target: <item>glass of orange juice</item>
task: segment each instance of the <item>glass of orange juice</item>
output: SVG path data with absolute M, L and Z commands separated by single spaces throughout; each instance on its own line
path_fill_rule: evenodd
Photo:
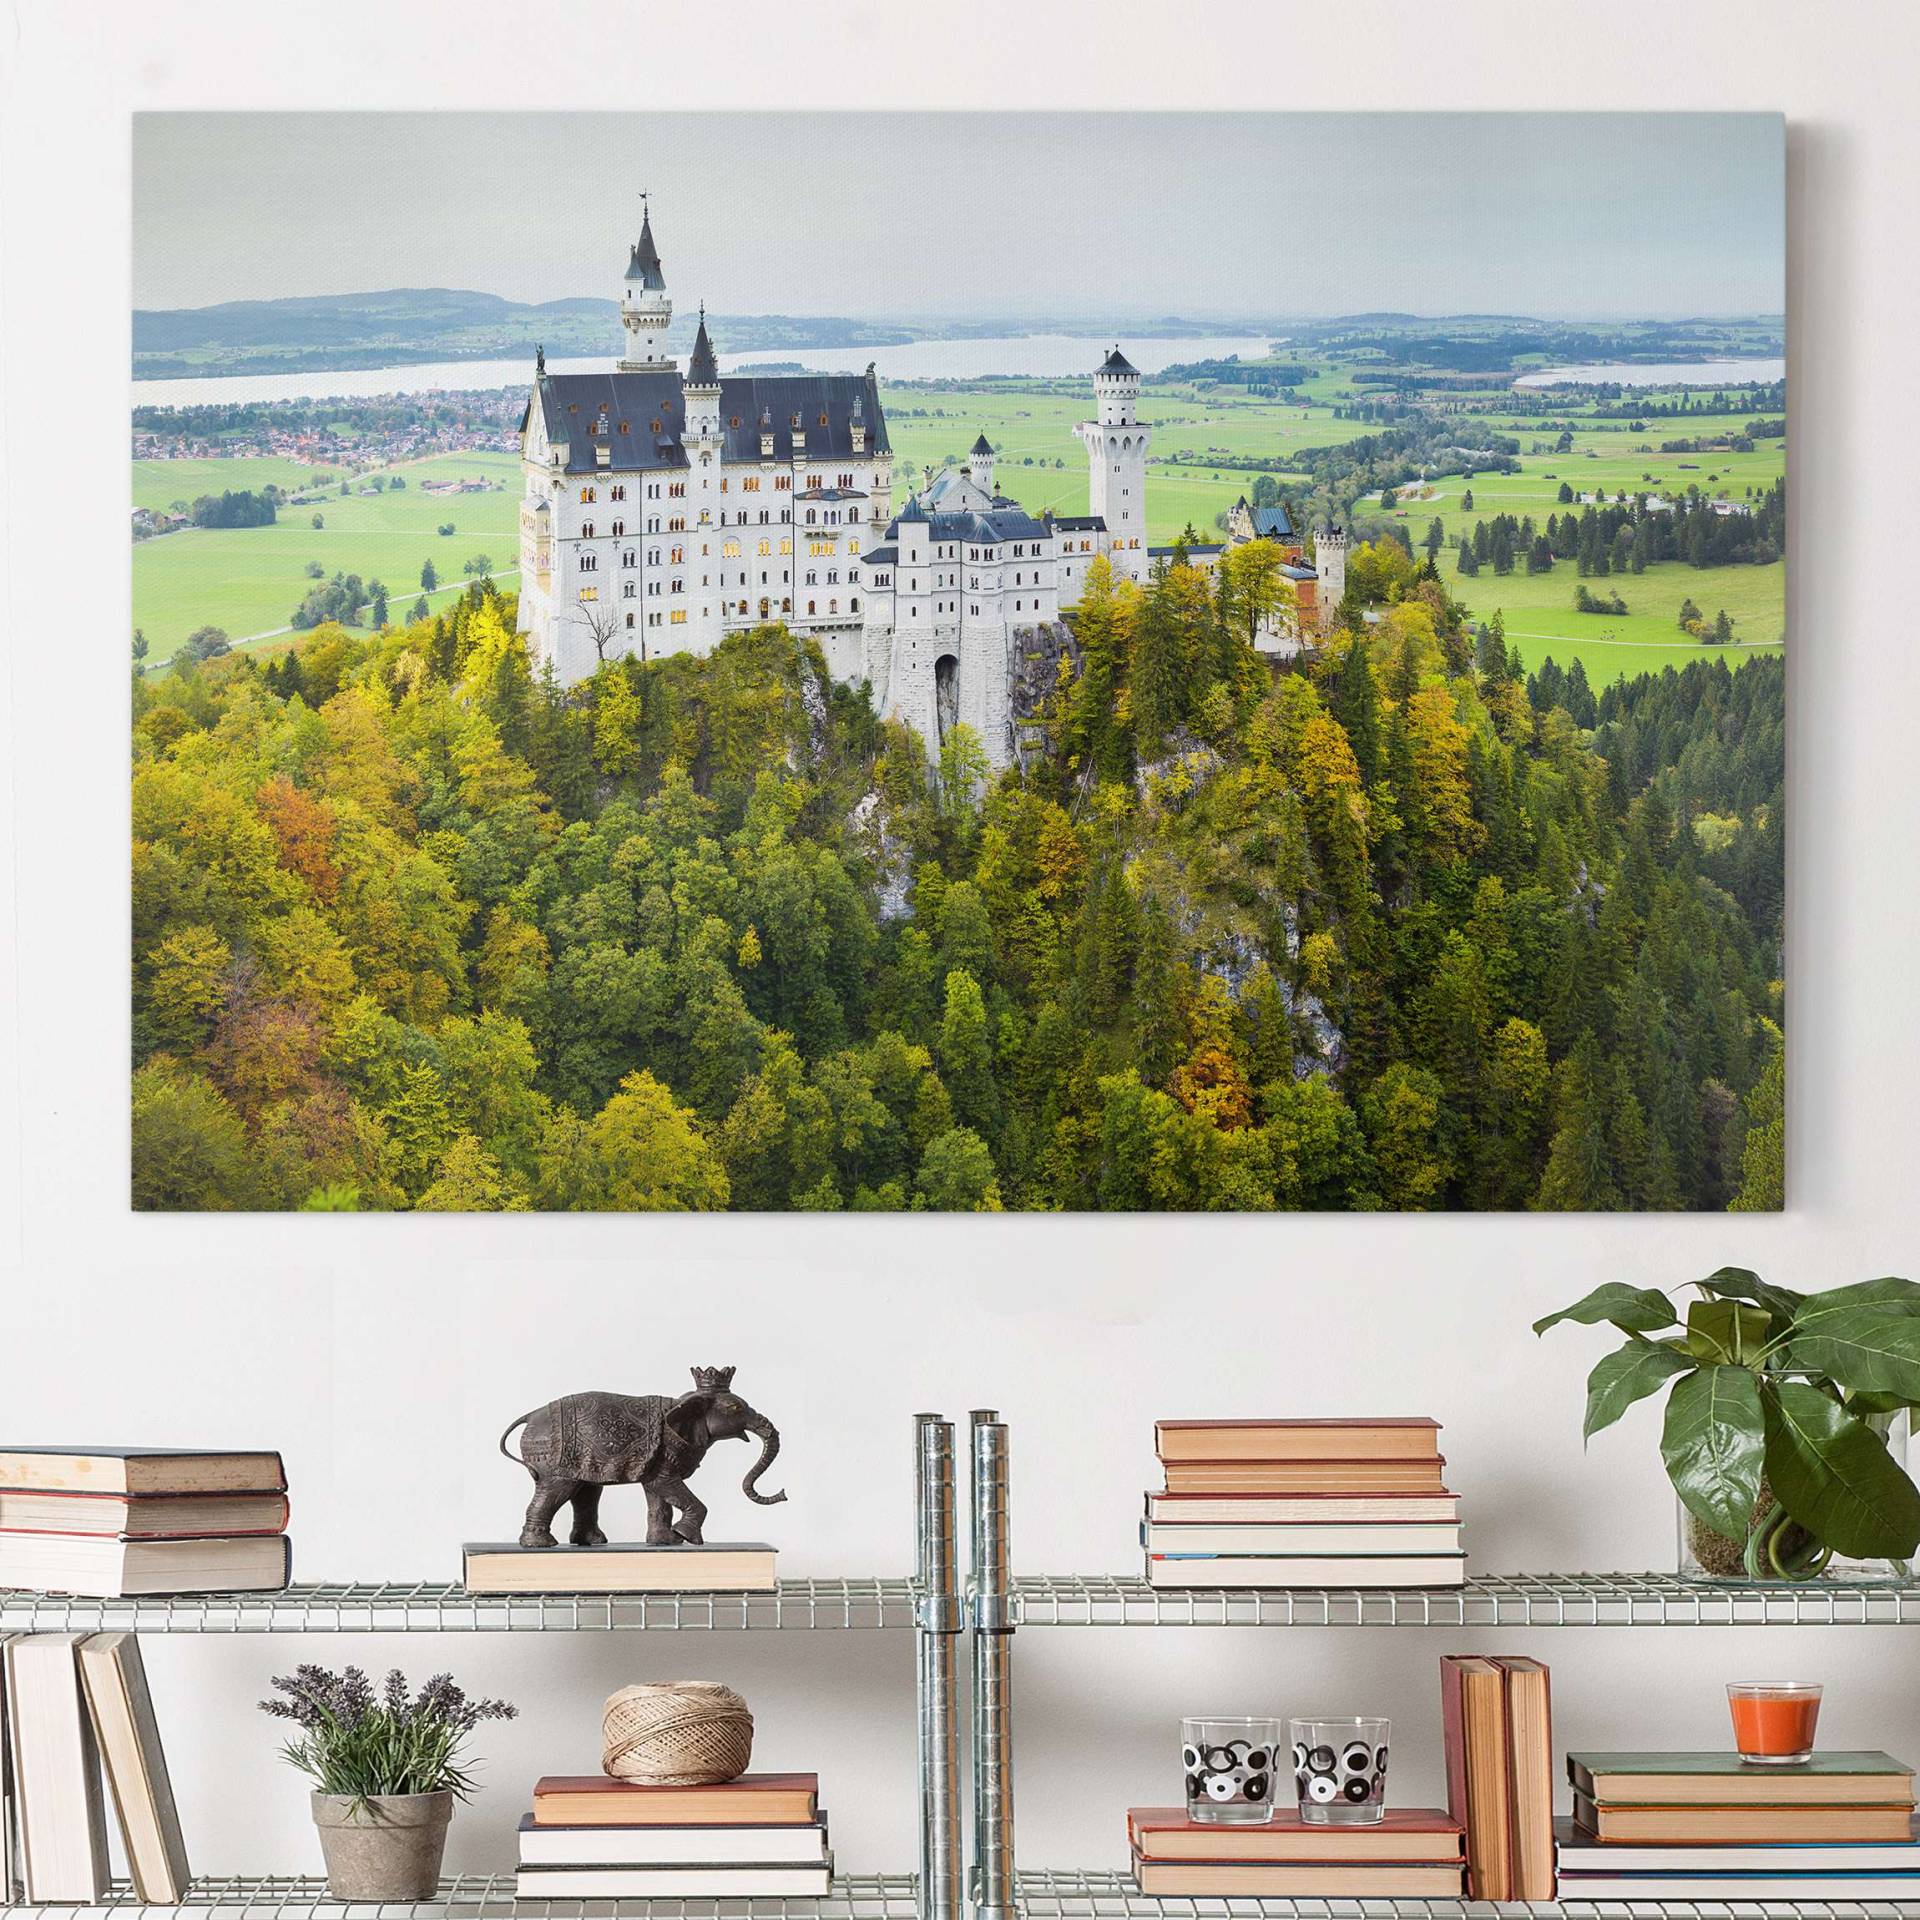
M 1771 1765 L 1804 1765 L 1812 1756 L 1822 1691 L 1819 1683 L 1781 1682 L 1773 1683 L 1729 1683 L 1727 1689 L 1736 1745 L 1744 1762 Z

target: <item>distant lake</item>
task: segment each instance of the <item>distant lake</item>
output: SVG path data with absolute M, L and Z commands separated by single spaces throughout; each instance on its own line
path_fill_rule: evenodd
M 1664 364 L 1588 364 L 1545 369 L 1519 376 L 1514 384 L 1519 387 L 1537 387 L 1559 384 L 1591 385 L 1612 384 L 1634 387 L 1709 387 L 1781 381 L 1785 376 L 1784 358 L 1755 358 Z
M 991 376 L 1090 377 L 1114 345 L 1116 336 L 1035 335 L 1003 338 L 925 340 L 892 346 L 805 349 L 771 347 L 718 355 L 723 370 L 794 360 L 818 372 L 861 372 L 872 361 L 882 377 L 893 381 L 970 379 Z M 512 359 L 455 361 L 386 368 L 284 375 L 239 375 L 133 381 L 133 402 L 138 405 L 181 406 L 356 397 L 523 386 L 532 378 L 532 355 Z M 1225 357 L 1265 358 L 1268 337 L 1202 337 L 1132 340 L 1120 335 L 1125 356 L 1143 373 L 1155 373 L 1170 365 Z M 547 361 L 551 372 L 605 372 L 613 364 L 615 349 L 611 341 L 606 355 Z

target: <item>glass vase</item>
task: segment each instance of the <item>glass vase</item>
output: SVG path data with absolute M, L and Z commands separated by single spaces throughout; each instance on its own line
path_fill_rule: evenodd
M 1839 1554 L 1780 1512 L 1765 1480 L 1744 1536 L 1736 1541 L 1709 1527 L 1676 1499 L 1679 1574 L 1690 1580 L 1736 1585 L 1844 1582 L 1879 1585 L 1910 1583 L 1914 1578 L 1912 1561 L 1885 1559 L 1859 1559 Z M 1881 1435 L 1896 1464 L 1906 1471 L 1911 1433 L 1909 1413 L 1904 1410 L 1889 1416 L 1865 1416 Z

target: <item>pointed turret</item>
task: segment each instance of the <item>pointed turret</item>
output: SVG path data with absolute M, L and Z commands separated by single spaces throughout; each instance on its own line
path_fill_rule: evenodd
M 672 303 L 667 294 L 662 263 L 651 232 L 650 213 L 643 212 L 642 230 L 632 249 L 622 285 L 620 305 L 625 351 L 619 365 L 621 372 L 671 368 L 672 362 L 666 351 L 666 339 L 672 316 Z
M 700 310 L 700 319 L 696 339 L 689 362 L 687 380 L 689 386 L 718 388 L 719 382 L 717 361 L 706 326 L 703 304 Z
M 993 449 L 982 431 L 971 449 L 969 460 L 969 476 L 973 484 L 993 498 L 995 485 L 995 459 Z
M 662 263 L 651 232 L 650 211 L 643 206 L 643 223 L 641 233 L 631 252 L 629 265 L 625 277 L 628 282 L 637 282 L 643 290 L 663 293 L 666 287 Z

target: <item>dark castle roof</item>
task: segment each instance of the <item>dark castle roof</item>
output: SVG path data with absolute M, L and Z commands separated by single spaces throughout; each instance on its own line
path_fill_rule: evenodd
M 1137 375 L 1137 370 L 1124 358 L 1117 344 L 1100 369 L 1102 373 L 1112 375 Z
M 717 362 L 705 322 L 703 305 L 696 338 L 688 365 L 687 384 L 708 387 L 718 384 Z
M 640 237 L 633 247 L 625 278 L 629 281 L 638 281 L 644 289 L 651 291 L 665 291 L 663 267 L 650 229 L 650 214 L 643 214 L 643 225 Z
M 1018 506 L 984 513 L 974 512 L 928 513 L 912 498 L 888 530 L 888 538 L 897 538 L 898 526 L 913 521 L 927 521 L 934 541 L 994 545 L 1015 541 L 1046 539 L 1050 529 Z
M 688 459 L 679 439 L 685 420 L 682 377 L 675 368 L 544 375 L 536 380 L 520 425 L 523 431 L 538 404 L 549 441 L 566 447 L 565 472 L 600 472 L 594 449 L 602 441 L 610 447 L 610 470 L 685 468 Z M 797 449 L 811 460 L 855 459 L 890 450 L 875 375 L 728 376 L 719 380 L 722 459 L 729 463 L 758 463 L 764 420 L 771 419 L 775 460 L 790 460 Z M 856 454 L 851 431 L 857 420 L 866 426 L 865 448 Z
M 1283 505 L 1250 508 L 1250 518 L 1255 538 L 1291 539 L 1295 531 Z
M 986 437 L 982 431 L 970 451 L 972 455 L 991 455 L 993 450 Z

